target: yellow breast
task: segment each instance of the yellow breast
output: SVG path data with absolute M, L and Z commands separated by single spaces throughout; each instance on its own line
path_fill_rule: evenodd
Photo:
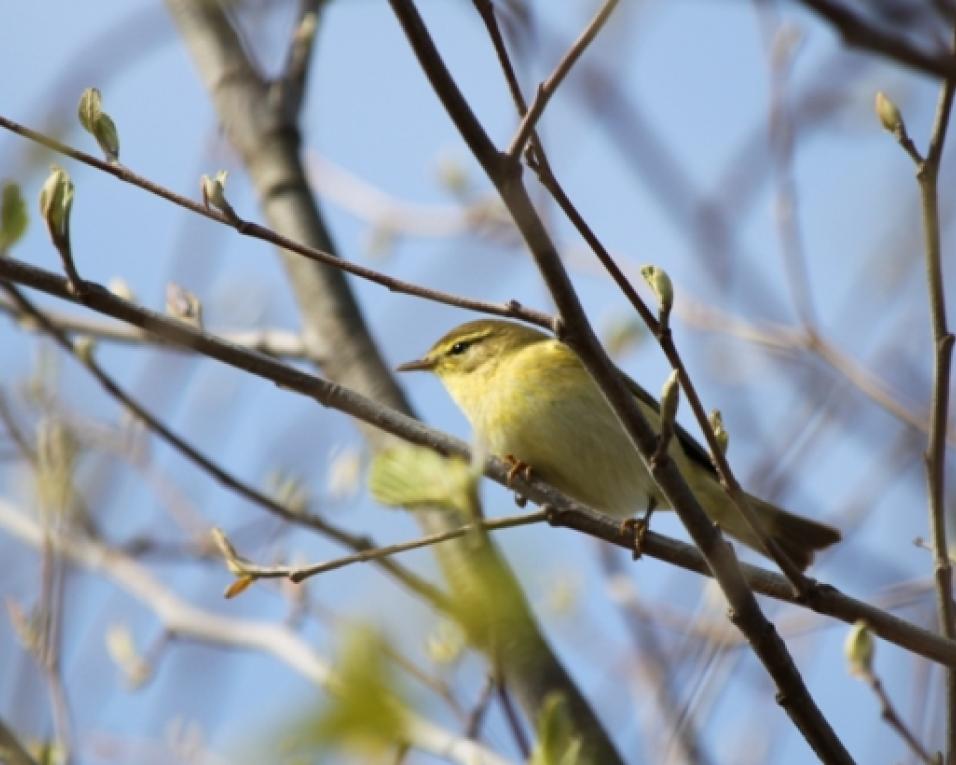
M 469 418 L 477 436 L 498 456 L 511 455 L 531 466 L 534 473 L 579 501 L 614 515 L 629 515 L 644 509 L 653 485 L 638 455 L 597 387 L 572 351 L 558 341 L 548 340 L 514 352 L 483 370 L 485 379 L 456 385 L 453 381 L 445 381 L 450 393 Z

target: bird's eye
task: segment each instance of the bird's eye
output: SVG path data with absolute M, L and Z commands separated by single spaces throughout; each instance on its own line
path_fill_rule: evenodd
M 459 355 L 465 352 L 465 350 L 469 347 L 469 343 L 462 341 L 457 342 L 451 347 L 450 352 L 451 355 Z

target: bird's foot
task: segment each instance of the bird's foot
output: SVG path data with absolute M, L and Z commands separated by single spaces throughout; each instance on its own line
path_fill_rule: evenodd
M 513 484 L 515 479 L 520 476 L 523 480 L 528 481 L 531 479 L 532 469 L 528 464 L 511 454 L 507 454 L 504 459 L 510 465 L 506 478 L 506 483 L 509 488 L 513 488 Z M 515 503 L 520 507 L 524 507 L 527 503 L 527 498 L 515 492 Z
M 652 497 L 649 501 L 644 513 L 640 518 L 628 518 L 621 522 L 620 533 L 624 536 L 631 539 L 632 555 L 633 560 L 637 560 L 641 558 L 643 554 L 647 536 L 650 526 L 650 520 L 653 512 L 656 506 L 656 501 Z

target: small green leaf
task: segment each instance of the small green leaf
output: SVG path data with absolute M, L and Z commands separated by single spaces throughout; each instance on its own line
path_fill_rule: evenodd
M 119 141 L 118 132 L 114 122 L 106 113 L 100 115 L 95 124 L 93 134 L 101 148 L 108 158 L 116 162 L 119 157 Z
M 107 113 L 102 111 L 102 97 L 100 91 L 95 88 L 87 88 L 81 96 L 78 109 L 78 115 L 80 123 L 89 133 L 93 135 L 104 154 L 112 161 L 117 161 L 119 157 L 119 141 L 118 132 L 114 122 Z
M 4 185 L 0 202 L 0 254 L 9 250 L 23 235 L 27 229 L 28 221 L 27 209 L 18 184 L 11 182 Z
M 52 165 L 50 174 L 41 189 L 39 200 L 41 214 L 46 222 L 55 243 L 69 241 L 69 226 L 71 209 L 75 191 L 74 186 L 67 172 L 57 165 Z
M 101 106 L 102 100 L 101 92 L 96 88 L 88 88 L 83 91 L 80 100 L 78 110 L 78 115 L 80 123 L 89 133 L 94 134 L 96 122 L 102 112 Z
M 659 302 L 659 317 L 661 322 L 666 325 L 673 305 L 674 295 L 673 285 L 666 271 L 654 265 L 643 265 L 640 270 L 642 276 L 654 292 Z

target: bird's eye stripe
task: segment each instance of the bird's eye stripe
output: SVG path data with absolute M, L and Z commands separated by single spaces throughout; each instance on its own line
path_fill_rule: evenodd
M 459 341 L 454 344 L 451 349 L 451 353 L 456 355 L 464 352 L 467 348 L 469 344 L 464 341 Z

